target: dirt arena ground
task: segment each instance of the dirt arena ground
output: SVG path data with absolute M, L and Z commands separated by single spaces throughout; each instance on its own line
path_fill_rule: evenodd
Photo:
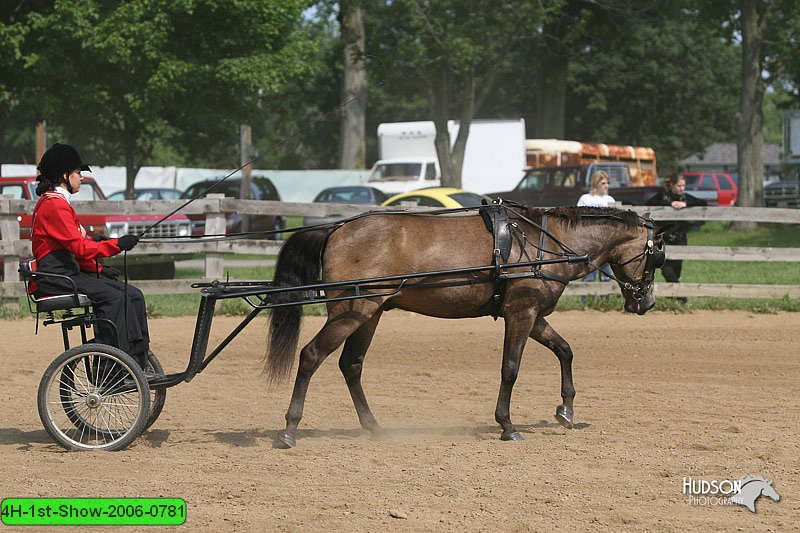
M 445 321 L 392 311 L 384 316 L 365 364 L 364 387 L 374 412 L 388 432 L 377 440 L 360 429 L 334 354 L 313 379 L 296 449 L 273 449 L 291 393 L 291 382 L 268 391 L 260 372 L 266 321 L 258 319 L 204 372 L 189 383 L 170 389 L 164 413 L 152 429 L 125 451 L 114 453 L 67 453 L 51 441 L 38 420 L 35 395 L 42 372 L 60 350 L 60 332 L 51 326 L 34 337 L 32 321 L 0 322 L 3 370 L 0 380 L 0 497 L 182 497 L 188 502 L 188 521 L 180 528 L 202 531 L 641 531 L 784 531 L 800 529 L 800 314 L 755 315 L 744 312 L 701 312 L 679 315 L 652 312 L 640 318 L 616 312 L 567 312 L 551 316 L 551 323 L 571 343 L 575 353 L 576 430 L 565 430 L 552 419 L 560 388 L 557 358 L 534 343 L 528 343 L 512 401 L 512 418 L 527 440 L 516 443 L 501 442 L 493 416 L 498 389 L 503 323 L 485 319 Z M 690 505 L 682 490 L 683 479 L 735 479 L 757 473 L 771 480 L 782 501 L 759 498 L 755 514 L 741 506 Z M 182 370 L 187 360 L 195 318 L 164 318 L 152 320 L 154 348 L 169 372 Z M 218 316 L 213 337 L 222 338 L 239 320 Z M 306 318 L 302 340 L 308 340 L 322 324 L 321 317 Z

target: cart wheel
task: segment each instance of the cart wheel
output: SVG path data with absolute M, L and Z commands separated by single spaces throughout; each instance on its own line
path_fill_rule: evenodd
M 57 443 L 69 450 L 120 450 L 129 445 L 145 428 L 150 407 L 150 389 L 141 369 L 134 359 L 117 348 L 101 344 L 85 344 L 70 349 L 58 356 L 49 366 L 42 377 L 38 392 L 38 411 L 45 429 Z
M 166 399 L 167 391 L 167 387 L 162 387 L 158 388 L 150 388 L 150 408 L 144 430 L 146 430 L 152 426 L 160 415 L 164 406 Z M 148 365 L 158 374 L 163 376 L 164 374 L 163 367 L 153 352 L 149 352 L 148 357 Z

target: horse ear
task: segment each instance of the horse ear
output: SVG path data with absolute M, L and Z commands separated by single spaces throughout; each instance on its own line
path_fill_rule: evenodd
M 665 221 L 661 222 L 657 221 L 654 221 L 654 234 L 657 236 L 661 235 L 670 230 L 670 228 L 677 223 L 674 221 Z

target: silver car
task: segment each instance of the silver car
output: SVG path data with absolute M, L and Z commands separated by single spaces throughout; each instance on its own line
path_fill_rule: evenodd
M 313 202 L 318 203 L 335 203 L 350 204 L 373 205 L 379 205 L 389 198 L 385 193 L 373 187 L 363 186 L 338 186 L 324 189 L 314 198 Z M 340 216 L 322 217 L 306 216 L 303 220 L 303 226 L 311 226 L 335 222 L 344 218 Z

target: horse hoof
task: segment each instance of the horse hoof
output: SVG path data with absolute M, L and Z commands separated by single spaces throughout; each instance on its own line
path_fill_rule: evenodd
M 296 441 L 295 437 L 285 432 L 278 433 L 276 444 L 275 442 L 277 448 L 286 449 L 290 449 L 296 447 Z
M 568 429 L 573 429 L 574 427 L 573 419 L 574 413 L 573 409 L 569 408 L 564 405 L 559 405 L 556 409 L 555 419 L 559 424 Z
M 509 434 L 505 434 L 501 435 L 501 441 L 522 441 L 525 439 L 524 438 L 519 432 L 515 431 Z

